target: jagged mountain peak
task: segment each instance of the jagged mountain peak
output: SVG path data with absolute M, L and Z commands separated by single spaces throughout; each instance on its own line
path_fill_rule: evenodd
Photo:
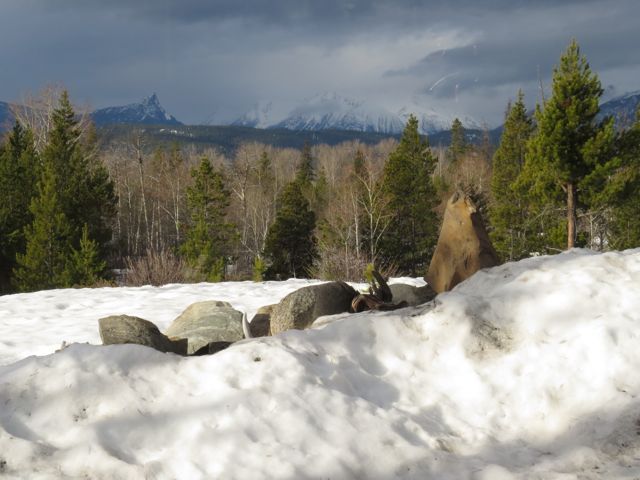
M 121 124 L 125 123 L 140 124 L 173 125 L 183 125 L 175 117 L 167 113 L 160 103 L 159 99 L 156 93 L 144 98 L 139 103 L 133 103 L 123 106 L 109 107 L 97 110 L 92 113 L 92 117 L 95 123 L 99 125 L 112 124 Z

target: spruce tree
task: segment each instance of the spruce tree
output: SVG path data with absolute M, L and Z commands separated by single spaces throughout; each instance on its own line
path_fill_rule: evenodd
M 79 249 L 73 249 L 68 267 L 70 283 L 77 286 L 92 286 L 105 277 L 106 262 L 99 258 L 99 250 L 97 242 L 89 238 L 88 228 L 86 223 L 82 230 Z
M 527 143 L 533 131 L 532 121 L 527 114 L 522 91 L 519 91 L 516 103 L 508 106 L 506 118 L 499 146 L 493 157 L 493 167 L 491 185 L 492 201 L 490 207 L 491 238 L 494 246 L 499 255 L 505 260 L 513 260 L 528 256 L 526 217 L 526 205 L 521 193 L 516 187 L 516 181 L 520 174 L 524 165 Z
M 611 159 L 603 165 L 587 179 L 588 193 L 593 204 L 608 213 L 609 220 L 606 243 L 611 248 L 620 249 L 635 248 L 640 246 L 640 182 L 640 108 L 635 122 L 631 128 L 616 135 L 613 130 L 613 118 L 606 126 L 601 137 L 606 137 L 605 141 L 595 142 L 610 148 L 609 152 L 596 151 L 595 155 Z
M 448 156 L 451 163 L 454 163 L 460 159 L 468 149 L 468 146 L 466 138 L 465 130 L 461 122 L 458 118 L 455 118 L 452 123 L 451 132 L 451 143 L 448 152 Z
M 316 242 L 314 235 L 316 224 L 316 216 L 303 192 L 304 184 L 301 180 L 302 176 L 299 171 L 296 179 L 287 185 L 279 197 L 275 221 L 269 228 L 267 235 L 264 254 L 270 263 L 266 273 L 267 278 L 277 278 L 302 277 L 307 275 L 317 255 Z
M 576 214 L 579 204 L 579 190 L 581 183 L 597 166 L 598 159 L 585 153 L 601 128 L 595 120 L 599 110 L 599 99 L 603 92 L 600 82 L 596 74 L 592 72 L 585 56 L 581 54 L 578 44 L 574 39 L 561 57 L 559 65 L 554 69 L 552 95 L 542 107 L 537 108 L 536 113 L 537 130 L 530 143 L 523 172 L 522 183 L 530 193 L 530 198 L 536 202 L 541 210 L 542 206 L 565 203 L 566 211 L 566 247 L 571 248 L 577 244 Z M 558 231 L 557 225 L 551 227 L 550 231 Z
M 194 268 L 199 278 L 209 281 L 222 281 L 224 277 L 227 260 L 231 253 L 231 245 L 234 237 L 235 229 L 226 219 L 226 211 L 229 205 L 229 193 L 225 186 L 225 180 L 222 172 L 215 170 L 207 157 L 201 160 L 200 164 L 192 169 L 193 185 L 187 188 L 187 208 L 191 223 L 186 233 L 186 239 L 181 249 L 189 265 Z
M 59 201 L 69 222 L 74 247 L 79 248 L 83 226 L 88 225 L 89 237 L 98 242 L 101 257 L 106 256 L 106 245 L 111 239 L 111 221 L 115 213 L 116 200 L 113 185 L 104 166 L 90 155 L 91 145 L 83 143 L 77 120 L 66 91 L 62 91 L 58 106 L 52 113 L 52 130 L 49 136 L 49 140 L 42 153 L 43 161 L 52 165 L 56 173 Z
M 427 138 L 421 138 L 418 129 L 418 119 L 411 115 L 403 132 L 399 145 L 390 155 L 384 167 L 382 182 L 382 188 L 389 198 L 388 209 L 392 219 L 383 237 L 381 248 L 385 261 L 395 263 L 402 273 L 416 275 L 424 269 L 432 253 L 437 239 L 438 223 L 434 208 L 437 203 L 436 191 L 432 181 L 432 175 L 436 162 L 431 152 Z
M 36 187 L 40 170 L 31 132 L 23 128 L 20 124 L 16 122 L 0 152 L 0 293 L 5 293 L 11 291 L 11 272 L 16 266 L 16 254 L 26 252 L 26 241 L 24 235 L 24 229 L 32 220 L 32 215 L 29 208 L 32 199 L 36 194 Z
M 314 163 L 310 144 L 305 141 L 301 154 L 300 163 L 296 175 L 296 179 L 301 186 L 305 187 L 311 184 L 315 178 L 315 171 L 313 163 Z
M 17 254 L 17 266 L 15 270 L 14 281 L 16 287 L 21 291 L 30 291 L 71 286 L 69 267 L 71 251 L 71 228 L 67 218 L 63 211 L 57 190 L 59 182 L 52 164 L 47 163 L 44 167 L 38 189 L 38 193 L 31 203 L 30 210 L 33 217 L 32 223 L 25 227 L 26 250 L 24 254 Z

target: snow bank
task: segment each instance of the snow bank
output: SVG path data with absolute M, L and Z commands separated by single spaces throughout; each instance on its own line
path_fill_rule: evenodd
M 0 473 L 10 478 L 87 477 L 91 478 L 366 479 L 540 479 L 639 478 L 640 456 L 640 250 L 602 254 L 574 250 L 563 255 L 530 259 L 481 272 L 428 305 L 391 312 L 339 316 L 322 328 L 244 341 L 214 356 L 183 358 L 132 345 L 104 347 L 76 344 L 54 355 L 28 358 L 0 368 Z M 255 307 L 278 300 L 290 286 L 248 283 L 219 285 L 214 297 L 224 300 L 236 294 Z M 39 322 L 51 323 L 50 303 L 41 302 L 43 294 L 69 296 L 69 290 L 0 298 L 0 311 L 17 312 L 16 297 L 30 310 L 23 325 L 36 332 Z M 110 299 L 126 313 L 137 314 L 133 307 L 137 297 L 128 289 L 113 289 Z M 169 305 L 176 303 L 178 290 L 192 302 L 210 286 L 167 286 Z M 85 328 L 63 314 L 59 334 L 71 339 Z M 103 291 L 82 290 L 74 300 L 92 308 Z

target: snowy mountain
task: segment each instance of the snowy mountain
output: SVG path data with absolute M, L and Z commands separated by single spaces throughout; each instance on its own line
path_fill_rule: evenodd
M 327 93 L 313 97 L 303 104 L 293 109 L 285 119 L 278 123 L 273 127 L 300 131 L 309 130 L 313 131 L 330 129 L 385 133 L 396 133 L 401 132 L 404 125 L 401 119 L 396 115 L 380 107 L 374 106 L 361 101 L 341 96 L 335 93 Z
M 273 111 L 273 102 L 270 101 L 266 102 L 258 102 L 253 108 L 231 123 L 232 126 L 239 126 L 265 129 L 273 125 L 272 119 L 274 115 Z
M 137 345 L 100 346 L 97 318 L 121 312 L 153 320 L 163 331 L 191 302 L 214 299 L 227 301 L 250 318 L 259 306 L 276 303 L 291 291 L 316 282 L 298 279 L 277 282 L 236 282 L 177 284 L 155 287 L 51 290 L 0 297 L 0 473 L 2 479 L 90 478 L 95 479 L 321 479 L 476 480 L 637 479 L 640 465 L 640 249 L 602 254 L 576 249 L 554 256 L 541 256 L 485 269 L 428 304 L 389 312 L 370 312 L 323 317 L 312 329 L 241 341 L 214 355 L 183 357 Z M 64 339 L 72 345 L 54 354 Z
M 614 98 L 604 103 L 600 107 L 600 112 L 598 118 L 601 119 L 608 116 L 613 116 L 615 119 L 616 125 L 621 128 L 629 127 L 634 121 L 636 117 L 636 113 L 640 104 L 640 91 L 634 91 Z
M 417 98 L 395 111 L 365 101 L 342 96 L 334 92 L 314 96 L 291 108 L 287 108 L 270 101 L 257 103 L 254 108 L 230 124 L 260 128 L 282 128 L 296 131 L 345 130 L 394 134 L 401 133 L 410 114 L 415 114 L 420 121 L 421 132 L 429 134 L 449 129 L 454 118 L 459 117 L 466 128 L 480 128 L 479 123 L 469 116 L 450 114 L 444 115 L 426 106 Z
M 97 110 L 92 113 L 92 118 L 97 125 L 116 124 L 136 124 L 159 125 L 183 125 L 176 118 L 166 112 L 166 110 L 162 107 L 156 94 L 155 93 L 148 97 L 144 98 L 141 102 L 129 104 L 124 106 L 109 107 Z

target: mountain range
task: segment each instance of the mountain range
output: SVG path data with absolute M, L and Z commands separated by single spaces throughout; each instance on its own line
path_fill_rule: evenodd
M 287 107 L 272 101 L 260 102 L 242 116 L 230 123 L 231 125 L 266 129 L 281 128 L 298 131 L 345 130 L 391 134 L 401 134 L 409 115 L 414 114 L 419 120 L 421 133 L 428 134 L 448 130 L 455 117 L 459 117 L 466 129 L 481 129 L 481 124 L 471 117 L 463 114 L 442 114 L 425 105 L 425 101 L 418 96 L 414 97 L 410 103 L 396 111 L 362 100 L 342 96 L 334 92 L 330 92 L 311 97 L 292 107 Z
M 90 113 L 94 123 L 98 126 L 125 124 L 152 125 L 172 125 L 177 126 L 183 124 L 172 115 L 168 114 L 159 101 L 158 97 L 155 93 L 150 96 L 143 99 L 139 102 L 121 106 L 109 107 L 96 110 Z M 13 116 L 11 110 L 11 104 L 4 102 L 0 102 L 0 131 L 9 127 L 13 122 Z
M 395 112 L 371 103 L 342 96 L 336 93 L 325 93 L 310 98 L 294 106 L 286 107 L 275 102 L 263 102 L 258 104 L 251 110 L 235 120 L 227 123 L 228 126 L 273 130 L 284 130 L 298 132 L 346 131 L 365 134 L 399 135 L 402 131 L 409 115 L 414 114 L 418 117 L 422 133 L 432 136 L 437 133 L 448 131 L 454 118 L 457 116 L 468 130 L 480 130 L 481 126 L 475 119 L 464 115 L 443 115 L 427 107 L 420 98 L 414 98 L 410 104 Z M 184 125 L 163 108 L 155 93 L 139 102 L 117 107 L 109 107 L 96 110 L 90 115 L 98 126 L 119 125 L 132 125 L 180 126 Z M 602 104 L 599 118 L 613 116 L 619 129 L 629 126 L 633 121 L 640 102 L 640 90 L 616 97 Z M 9 103 L 0 102 L 0 131 L 8 129 L 13 121 Z M 501 127 L 494 130 L 499 134 Z M 245 128 L 239 132 L 248 132 Z

